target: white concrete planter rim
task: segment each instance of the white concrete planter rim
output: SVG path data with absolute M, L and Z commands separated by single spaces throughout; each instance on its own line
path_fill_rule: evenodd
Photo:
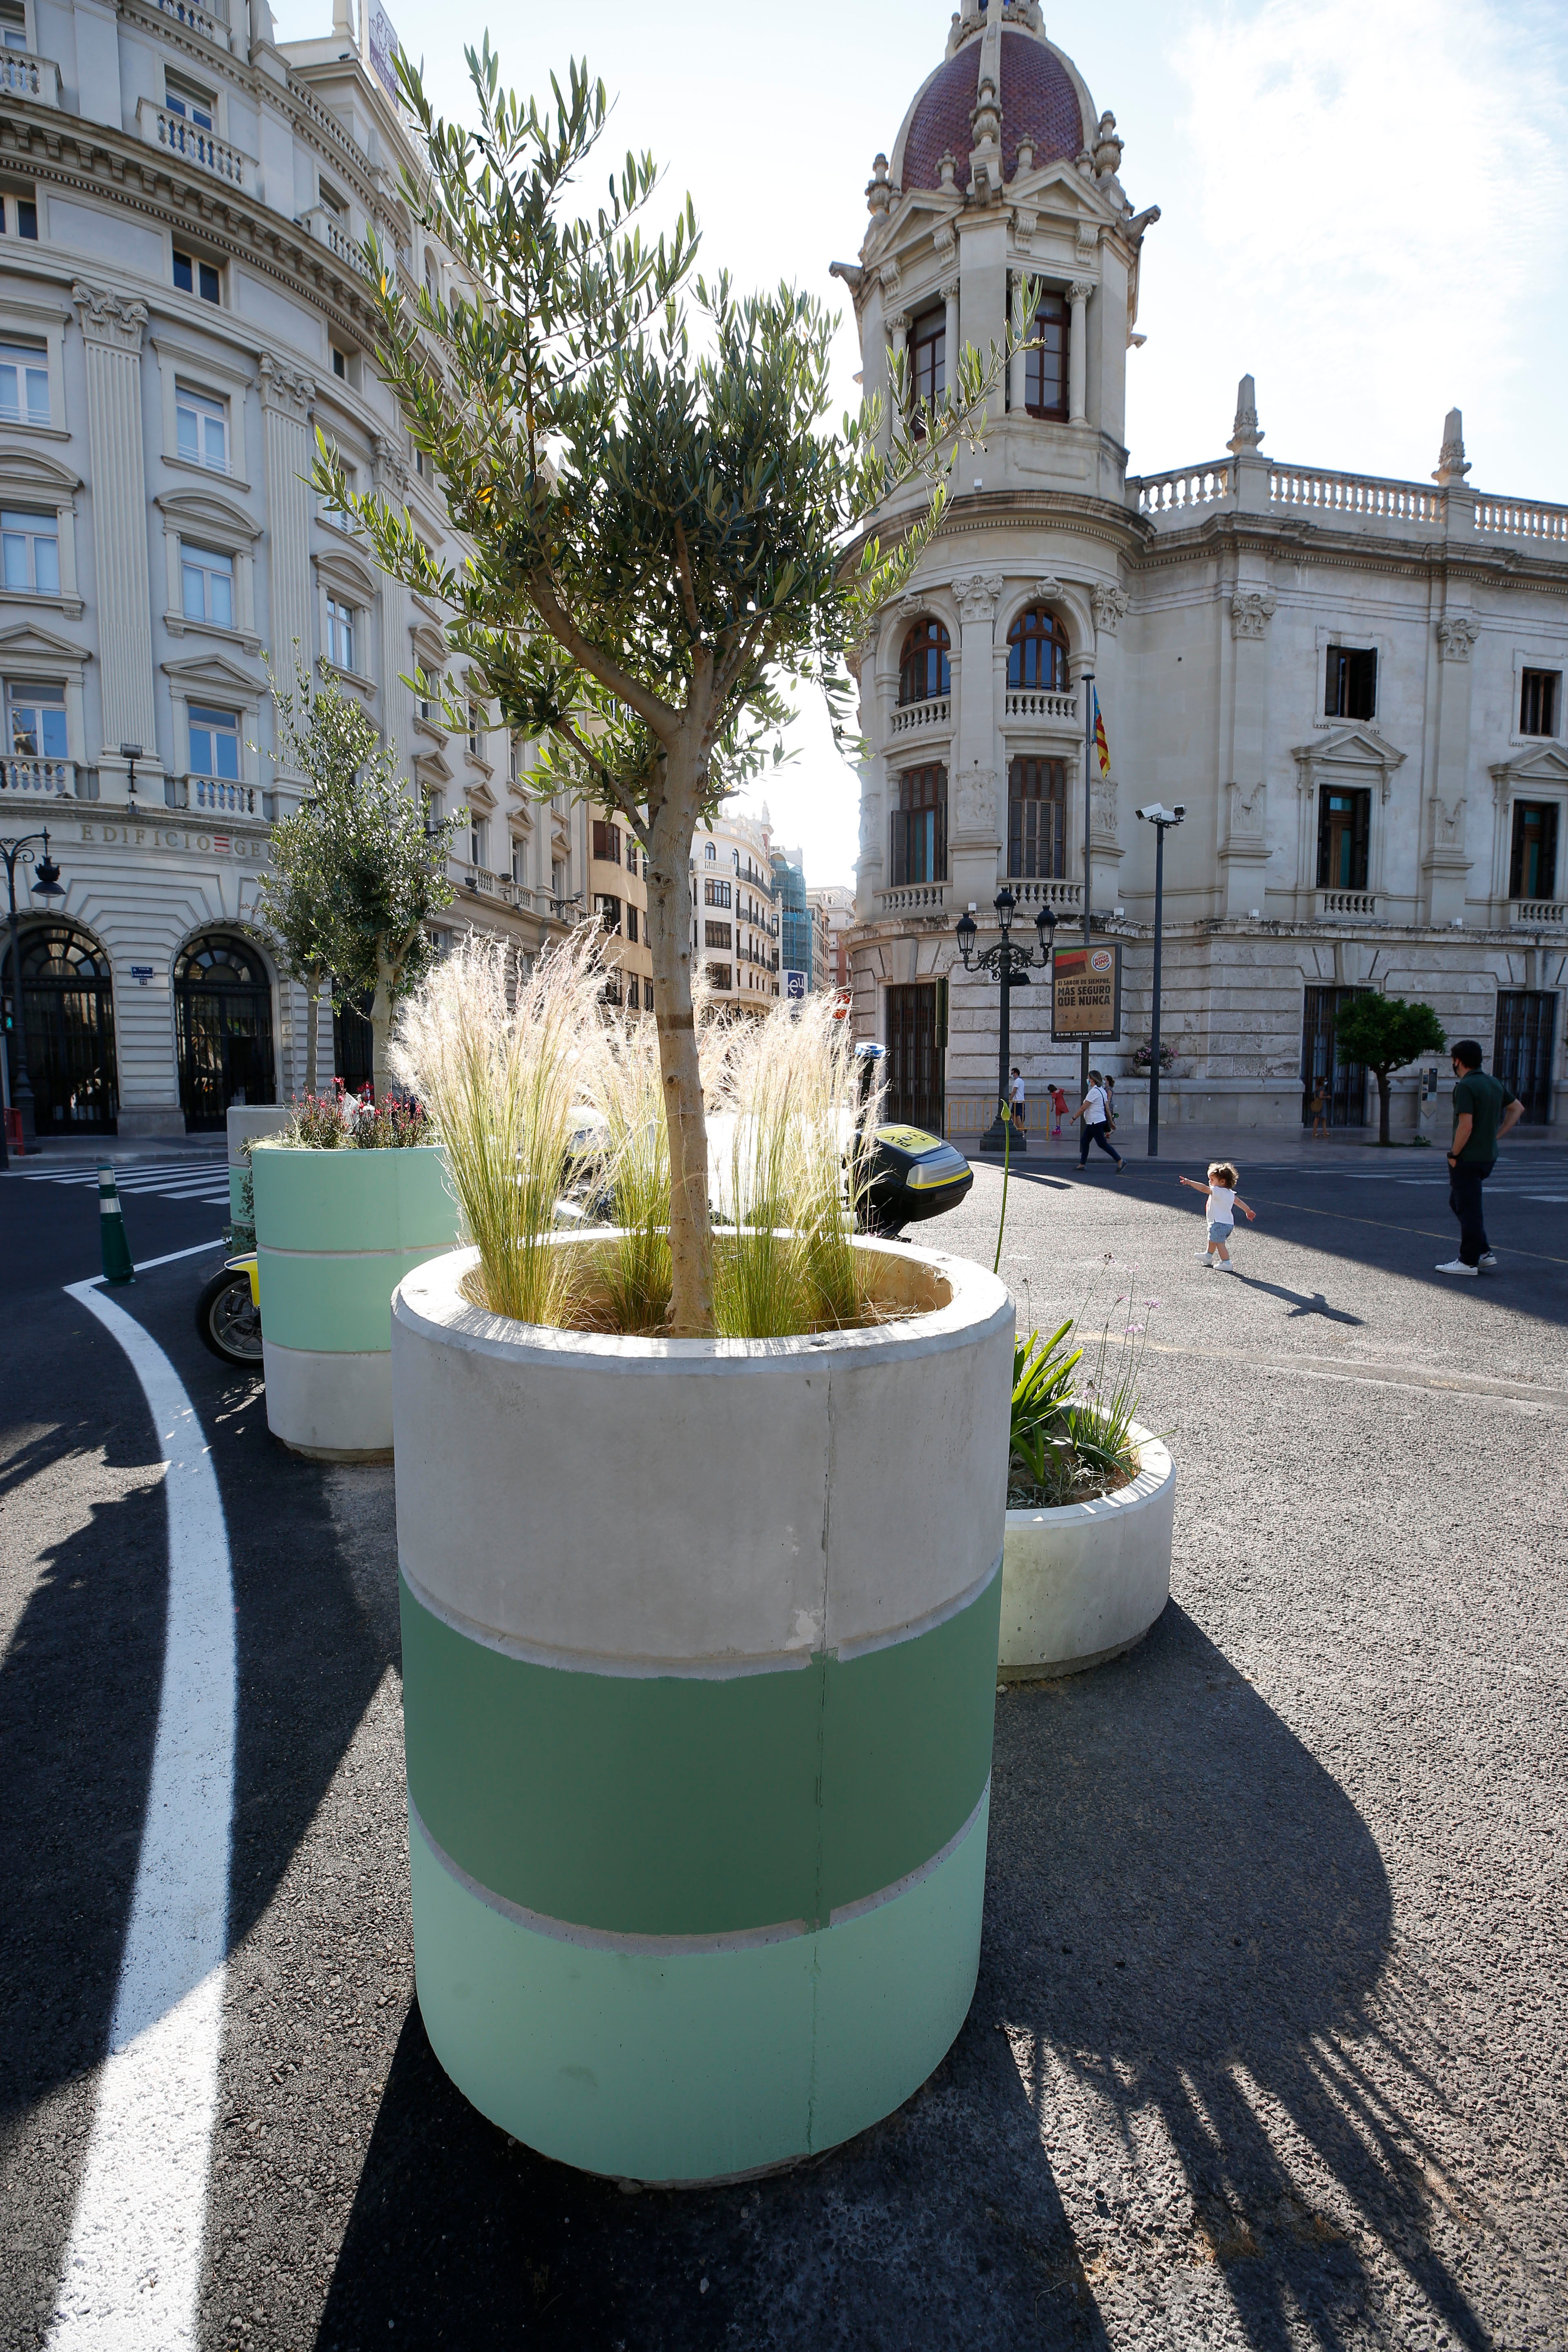
M 939 1306 L 853 1329 L 779 1339 L 662 1339 L 523 1324 L 471 1305 L 459 1287 L 464 1277 L 479 1262 L 478 1249 L 465 1246 L 428 1261 L 405 1277 L 394 1296 L 394 1317 L 411 1327 L 474 1352 L 507 1360 L 541 1363 L 563 1357 L 595 1360 L 608 1368 L 618 1362 L 642 1372 L 666 1365 L 672 1370 L 772 1369 L 793 1359 L 831 1361 L 860 1354 L 914 1358 L 973 1344 L 979 1326 L 1013 1310 L 1002 1281 L 972 1261 L 871 1239 L 858 1239 L 856 1248 L 886 1262 L 889 1268 L 935 1276 L 949 1295 Z M 607 1236 L 562 1235 L 562 1246 L 592 1246 Z
M 1139 1470 L 1135 1478 L 1111 1494 L 1059 1507 L 1008 1508 L 1005 1515 L 1008 1528 L 1079 1526 L 1086 1520 L 1109 1518 L 1151 1502 L 1173 1473 L 1173 1458 L 1163 1440 L 1136 1422 L 1130 1432 L 1138 1452 Z

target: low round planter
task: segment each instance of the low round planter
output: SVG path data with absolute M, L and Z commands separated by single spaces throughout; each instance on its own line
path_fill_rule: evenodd
M 391 1297 L 395 1285 L 412 1267 L 453 1246 L 459 1221 L 456 1203 L 446 1188 L 444 1158 L 437 1148 L 310 1150 L 263 1144 L 253 1151 L 252 1167 L 268 1427 L 293 1450 L 321 1459 L 352 1460 L 388 1456 L 393 1444 L 391 1380 Z
M 1134 1423 L 1131 1436 L 1139 1450 L 1140 1474 L 1128 1486 L 1105 1497 L 1057 1508 L 1006 1510 L 998 1672 L 1004 1680 L 1055 1677 L 1087 1669 L 1135 1645 L 1153 1624 L 1168 1601 L 1175 1490 L 1175 1466 L 1163 1441 Z
M 230 1106 L 226 1112 L 226 1130 L 231 1225 L 244 1229 L 250 1226 L 250 1218 L 244 1213 L 243 1186 L 247 1169 L 244 1148 L 246 1143 L 278 1132 L 290 1124 L 295 1114 L 288 1106 Z
M 916 1311 L 863 1330 L 770 1342 L 626 1339 L 526 1327 L 474 1308 L 458 1286 L 476 1254 L 457 1251 L 405 1277 L 393 1301 L 393 1377 L 413 1913 L 419 2003 L 434 2050 L 456 2085 L 498 2126 L 553 2158 L 616 2178 L 683 2184 L 751 2174 L 838 2144 L 898 2107 L 935 2068 L 966 2016 L 977 1972 L 988 1811 L 1014 1312 L 1000 1282 L 967 1263 L 869 1243 L 880 1298 Z

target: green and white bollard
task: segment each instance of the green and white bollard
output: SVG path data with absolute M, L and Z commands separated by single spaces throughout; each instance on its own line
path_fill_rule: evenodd
M 104 1163 L 99 1171 L 101 1251 L 104 1281 L 111 1285 L 124 1285 L 134 1280 L 133 1267 L 112 1166 Z

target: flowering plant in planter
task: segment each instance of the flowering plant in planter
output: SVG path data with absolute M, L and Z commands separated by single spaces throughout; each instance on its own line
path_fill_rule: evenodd
M 331 1093 L 309 1093 L 293 1100 L 291 1124 L 268 1141 L 280 1148 L 321 1150 L 415 1148 L 436 1142 L 435 1126 L 426 1109 L 418 1101 L 393 1096 L 379 1103 L 361 1102 L 347 1094 L 343 1082 L 338 1079 Z
M 1147 1074 L 1151 1066 L 1152 1056 L 1152 1043 L 1145 1043 L 1135 1050 L 1132 1059 L 1134 1072 Z M 1174 1048 L 1167 1042 L 1162 1041 L 1159 1059 L 1162 1074 L 1167 1074 L 1173 1068 L 1175 1060 Z

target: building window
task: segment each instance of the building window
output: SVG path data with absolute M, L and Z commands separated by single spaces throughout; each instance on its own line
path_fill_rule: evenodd
M 181 541 L 183 609 L 185 617 L 230 628 L 234 627 L 234 560 L 232 555 L 204 549 Z
M 595 909 L 601 926 L 605 932 L 619 935 L 622 929 L 622 903 L 618 897 L 607 894 L 595 894 Z
M 1515 802 L 1513 812 L 1510 888 L 1510 899 L 1546 900 L 1555 896 L 1559 820 L 1559 809 L 1555 803 Z
M 630 943 L 637 944 L 639 939 L 639 909 L 633 904 L 628 901 L 626 911 L 626 935 Z
M 338 379 L 346 381 L 348 373 L 346 356 L 341 349 L 334 345 L 331 347 L 331 355 L 332 373 Z
M 444 797 L 440 793 L 427 790 L 424 793 L 425 829 L 427 836 L 437 832 L 444 823 Z
M 1009 767 L 1009 877 L 1026 878 L 1063 878 L 1066 873 L 1066 762 L 1060 760 L 1017 758 Z
M 732 945 L 732 932 L 731 924 L 714 920 L 704 920 L 704 947 L 711 949 L 730 950 Z
M 733 986 L 733 977 L 731 964 L 711 961 L 706 966 L 710 985 L 718 992 L 731 992 Z
M 175 247 L 173 256 L 173 276 L 174 284 L 178 289 L 192 293 L 215 305 L 219 303 L 221 292 L 220 275 L 217 268 L 208 262 L 196 260 L 190 255 Z
M 1557 734 L 1560 672 L 1525 668 L 1521 675 L 1520 731 L 1521 735 L 1552 738 Z
M 716 861 L 716 845 L 710 841 L 705 845 L 705 861 L 711 863 Z
M 64 692 L 63 686 L 14 683 L 6 686 L 10 753 L 16 758 L 62 760 L 68 756 Z
M 357 612 L 336 596 L 329 594 L 327 601 L 327 658 L 336 667 L 353 672 L 355 668 L 355 635 Z
M 47 425 L 51 422 L 47 344 L 30 341 L 0 341 L 0 422 Z
M 704 889 L 705 903 L 709 906 L 729 908 L 731 904 L 731 894 L 732 887 L 730 881 L 712 877 L 705 877 Z
M 14 234 L 25 239 L 37 240 L 38 235 L 37 201 L 12 196 L 0 198 L 0 234 Z
M 1063 692 L 1068 689 L 1068 649 L 1066 631 L 1061 622 L 1045 608 L 1037 607 L 1026 611 L 1016 619 L 1008 633 L 1007 687 L 1013 688 Z
M 945 305 L 939 304 L 921 313 L 913 321 L 909 337 L 911 424 L 916 436 L 922 436 L 926 426 L 921 413 L 923 408 L 935 409 L 945 391 Z
M 1364 891 L 1368 886 L 1368 871 L 1371 796 L 1369 790 L 1338 791 L 1324 787 L 1320 793 L 1318 887 L 1340 890 Z
M 943 624 L 931 617 L 917 622 L 905 637 L 900 656 L 899 702 L 903 706 L 951 694 L 950 636 Z
M 320 518 L 331 527 L 347 535 L 353 533 L 356 528 L 353 516 L 345 510 L 323 503 Z M 353 467 L 344 464 L 342 467 L 345 488 L 351 494 L 356 489 L 356 472 Z
M 593 820 L 592 834 L 592 854 L 596 860 L 617 865 L 621 864 L 621 835 L 618 828 L 605 820 Z
M 422 673 L 425 689 L 419 699 L 417 707 L 419 719 L 437 728 L 442 724 L 442 683 L 439 674 Z
M 193 774 L 237 782 L 239 778 L 239 719 L 237 714 L 192 704 L 189 710 L 189 765 Z
M 510 872 L 514 884 L 522 885 L 526 882 L 526 846 L 523 842 L 514 841 L 511 847 Z
M 0 46 L 26 53 L 27 44 L 25 6 L 22 0 L 0 0 Z
M 469 816 L 468 837 L 469 862 L 478 868 L 488 867 L 488 822 L 470 811 Z
M 1324 712 L 1327 717 L 1365 721 L 1375 717 L 1377 657 L 1375 648 L 1357 649 L 1331 644 L 1327 652 Z
M 1066 420 L 1068 415 L 1068 343 L 1069 314 L 1067 300 L 1058 291 L 1043 293 L 1034 323 L 1034 331 L 1026 348 L 1025 404 L 1028 414 L 1044 418 Z
M 947 773 L 944 766 L 930 765 L 902 772 L 898 779 L 898 804 L 891 816 L 891 878 L 894 886 L 946 881 L 946 824 Z
M 176 449 L 178 457 L 221 473 L 228 472 L 228 408 L 224 401 L 177 383 L 175 394 Z
M 569 894 L 569 869 L 563 862 L 552 861 L 551 869 L 552 877 L 551 889 L 552 898 L 558 902 L 563 901 Z
M 172 73 L 166 73 L 166 108 L 169 112 L 192 122 L 195 127 L 210 133 L 214 131 L 214 100 L 210 93 Z
M 3 551 L 5 588 L 53 595 L 59 593 L 58 530 L 58 513 L 34 513 L 25 510 L 6 510 L 0 514 L 0 548 Z

